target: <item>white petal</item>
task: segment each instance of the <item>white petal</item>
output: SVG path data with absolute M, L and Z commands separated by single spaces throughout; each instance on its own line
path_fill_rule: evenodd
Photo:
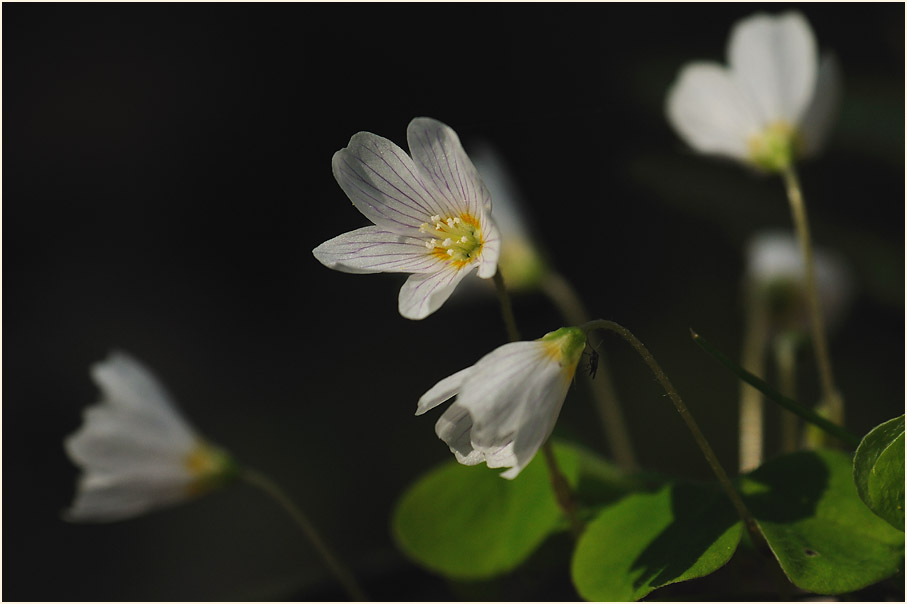
M 749 137 L 760 130 L 760 123 L 751 102 L 734 81 L 729 72 L 718 64 L 700 62 L 686 65 L 669 91 L 667 101 L 667 115 L 672 125 L 690 146 L 702 153 L 726 155 L 745 162 L 750 155 L 747 145 Z
M 115 351 L 110 354 L 107 360 L 93 365 L 91 369 L 92 376 L 102 391 L 104 401 L 116 407 L 122 407 L 140 411 L 145 414 L 156 417 L 157 421 L 175 434 L 181 434 L 190 439 L 195 435 L 188 423 L 177 410 L 168 392 L 152 373 L 141 363 L 126 353 Z
M 433 313 L 448 299 L 461 279 L 472 270 L 472 265 L 460 269 L 450 266 L 432 274 L 414 274 L 409 277 L 400 290 L 399 299 L 399 311 L 402 316 L 411 319 L 422 319 Z
M 421 173 L 432 180 L 437 188 L 445 197 L 449 205 L 461 212 L 466 212 L 476 217 L 481 209 L 491 210 L 491 196 L 463 148 L 456 133 L 442 122 L 429 118 L 414 118 L 407 127 L 407 139 L 411 154 Z
M 433 272 L 439 270 L 440 261 L 426 249 L 424 241 L 392 232 L 375 226 L 371 226 L 345 233 L 323 243 L 313 250 L 313 255 L 324 265 L 335 270 L 350 273 L 401 272 L 416 273 Z
M 166 477 L 143 476 L 115 477 L 89 474 L 80 480 L 76 498 L 72 506 L 65 514 L 66 519 L 72 521 L 94 521 L 101 522 L 121 520 L 142 514 L 153 509 L 173 504 L 186 499 L 191 495 L 187 485 L 174 482 Z
M 472 447 L 483 452 L 489 467 L 513 466 L 513 470 L 503 476 L 510 478 L 515 477 L 531 460 L 552 431 L 569 386 L 570 381 L 558 363 L 545 354 L 543 346 L 538 342 L 518 342 L 500 347 L 479 361 L 463 386 L 456 403 L 470 412 L 473 423 L 470 436 Z
M 755 102 L 764 124 L 782 120 L 793 126 L 798 123 L 813 95 L 817 70 L 816 42 L 809 25 L 800 13 L 790 12 L 778 17 L 758 14 L 738 22 L 733 28 L 728 47 L 728 60 L 735 79 Z
M 494 221 L 502 235 L 508 241 L 522 241 L 531 246 L 527 217 L 524 214 L 524 204 L 518 192 L 518 188 L 498 152 L 489 143 L 481 143 L 477 146 L 472 146 L 470 155 L 477 170 L 489 190 L 494 201 Z
M 92 471 L 117 472 L 127 470 L 153 469 L 159 467 L 175 467 L 185 472 L 185 460 L 198 440 L 186 430 L 174 430 L 170 424 L 157 416 L 130 409 L 103 404 L 85 410 L 83 426 L 64 441 L 64 446 L 71 459 L 76 463 Z
M 829 55 L 823 58 L 819 68 L 814 95 L 800 122 L 799 132 L 802 138 L 803 147 L 802 152 L 803 156 L 811 156 L 818 152 L 824 144 L 836 116 L 841 96 L 841 80 L 840 69 L 837 62 L 833 56 Z
M 469 367 L 443 379 L 420 397 L 415 415 L 420 415 L 455 396 L 460 390 L 461 385 L 468 375 L 472 368 Z
M 419 226 L 428 221 L 430 216 L 437 214 L 447 215 L 449 209 L 443 198 L 430 181 L 426 182 L 409 156 L 399 147 L 387 139 L 365 132 L 359 132 L 351 138 L 348 146 L 335 153 L 332 160 L 332 170 L 337 181 L 355 206 L 376 225 L 401 234 L 417 237 Z
M 501 236 L 496 224 L 489 214 L 484 214 L 480 220 L 482 229 L 483 245 L 479 260 L 477 275 L 481 278 L 486 279 L 493 277 L 496 272 L 501 249 Z
M 470 434 L 472 427 L 472 420 L 468 411 L 454 402 L 441 416 L 436 423 L 435 428 L 436 435 L 449 446 L 456 457 L 458 462 L 465 465 L 477 465 L 486 459 L 483 453 L 473 448 L 470 439 Z

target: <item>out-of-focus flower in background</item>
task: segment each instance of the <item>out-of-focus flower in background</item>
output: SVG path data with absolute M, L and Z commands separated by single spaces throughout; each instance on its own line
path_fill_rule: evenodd
M 101 402 L 86 409 L 82 427 L 64 441 L 65 450 L 74 463 L 82 468 L 74 503 L 65 514 L 66 520 L 103 522 L 125 519 L 202 494 L 222 484 L 234 475 L 236 468 L 229 455 L 201 439 L 178 411 L 171 397 L 147 367 L 125 353 L 115 351 L 105 361 L 92 366 L 92 376 L 102 392 Z
M 517 292 L 536 288 L 549 269 L 533 236 L 525 210 L 524 203 L 518 192 L 518 188 L 500 155 L 489 142 L 480 142 L 470 146 L 470 156 L 478 172 L 494 200 L 493 217 L 501 235 L 501 247 L 498 266 L 508 290 Z
M 500 251 L 500 235 L 491 215 L 491 196 L 452 129 L 433 118 L 414 118 L 407 127 L 407 138 L 412 157 L 389 140 L 367 132 L 360 132 L 353 136 L 348 146 L 334 154 L 332 163 L 334 176 L 352 202 L 375 225 L 348 232 L 321 244 L 312 251 L 315 257 L 327 267 L 348 273 L 412 272 L 399 293 L 399 311 L 405 318 L 422 319 L 436 311 L 448 298 L 462 279 L 475 268 L 479 277 L 486 279 L 494 276 Z
M 484 462 L 491 468 L 511 468 L 500 475 L 511 480 L 528 464 L 552 432 L 586 343 L 585 333 L 575 326 L 552 331 L 538 340 L 509 343 L 496 349 L 482 358 L 474 365 L 440 381 L 419 399 L 416 415 L 420 415 L 456 396 L 455 400 L 436 422 L 436 433 L 450 448 L 459 462 L 465 465 L 476 465 Z
M 807 297 L 803 260 L 798 242 L 792 233 L 781 230 L 759 232 L 748 242 L 746 276 L 752 295 L 757 296 L 766 311 L 773 331 L 801 332 L 805 336 L 809 331 Z M 819 300 L 829 328 L 833 328 L 842 322 L 854 293 L 853 276 L 844 261 L 827 250 L 817 249 L 814 253 Z
M 783 170 L 797 158 L 814 154 L 821 146 L 831 125 L 839 97 L 840 79 L 834 58 L 826 57 L 818 64 L 815 37 L 806 19 L 796 11 L 777 16 L 756 14 L 738 22 L 733 28 L 727 50 L 728 67 L 712 62 L 693 62 L 684 66 L 668 93 L 666 110 L 670 123 L 691 147 L 702 153 L 721 155 L 770 171 Z

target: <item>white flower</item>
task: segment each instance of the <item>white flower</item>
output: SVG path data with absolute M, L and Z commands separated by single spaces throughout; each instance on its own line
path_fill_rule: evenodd
M 206 491 L 226 479 L 235 468 L 226 454 L 203 441 L 178 412 L 168 393 L 147 368 L 125 353 L 112 353 L 107 360 L 92 367 L 92 376 L 102 391 L 103 401 L 85 410 L 83 426 L 64 441 L 66 453 L 82 470 L 74 503 L 65 516 L 71 521 L 113 521 L 138 515 L 155 508 L 175 503 Z
M 491 218 L 491 197 L 463 149 L 455 132 L 444 124 L 430 118 L 415 118 L 408 125 L 407 136 L 412 158 L 390 140 L 362 131 L 352 137 L 348 146 L 334 154 L 332 165 L 335 178 L 353 203 L 374 225 L 346 233 L 321 244 L 312 251 L 315 257 L 327 267 L 351 273 L 398 272 L 412 273 L 399 292 L 399 311 L 405 318 L 422 319 L 434 312 L 445 302 L 461 279 L 476 267 L 480 278 L 491 278 L 495 275 L 500 242 L 497 228 Z
M 498 348 L 482 358 L 474 365 L 440 381 L 419 399 L 416 415 L 420 415 L 455 396 L 455 400 L 436 423 L 436 434 L 448 445 L 460 463 L 472 466 L 484 462 L 491 468 L 510 467 L 502 476 L 509 479 L 515 478 L 530 461 L 552 432 L 586 342 L 585 334 L 580 328 L 570 327 L 556 330 L 538 340 L 510 343 Z
M 808 310 L 806 306 L 806 290 L 803 260 L 797 239 L 788 231 L 766 231 L 757 235 L 750 240 L 747 251 L 747 278 L 768 307 L 776 326 L 782 329 L 808 330 Z M 851 273 L 843 261 L 827 251 L 816 249 L 814 253 L 818 294 L 823 314 L 828 326 L 833 327 L 841 321 L 852 297 L 853 289 Z
M 832 58 L 824 58 L 821 68 L 817 66 L 816 42 L 807 20 L 798 12 L 789 12 L 776 17 L 758 13 L 739 22 L 733 28 L 728 47 L 728 67 L 709 62 L 696 62 L 684 66 L 668 94 L 667 111 L 670 122 L 687 143 L 699 152 L 723 155 L 769 170 L 783 170 L 798 156 L 810 155 L 818 150 L 830 125 L 838 97 L 838 73 Z

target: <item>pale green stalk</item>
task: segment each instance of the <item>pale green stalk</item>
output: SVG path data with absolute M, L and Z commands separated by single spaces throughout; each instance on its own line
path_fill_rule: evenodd
M 289 514 L 293 521 L 308 539 L 338 580 L 353 601 L 369 601 L 352 574 L 333 553 L 320 536 L 314 526 L 300 508 L 294 504 L 281 488 L 267 477 L 253 469 L 243 468 L 238 476 L 248 484 L 261 490 L 268 495 Z
M 764 452 L 764 403 L 762 393 L 743 381 L 740 386 L 739 417 L 738 421 L 739 443 L 738 463 L 740 472 L 747 472 L 756 468 L 762 463 Z M 763 375 L 766 343 L 767 316 L 763 307 L 756 298 L 755 293 L 751 287 L 747 293 L 746 310 L 746 322 L 741 359 L 742 366 L 755 375 Z
M 844 417 L 844 407 L 843 400 L 834 383 L 824 325 L 819 301 L 809 225 L 806 209 L 797 175 L 792 163 L 782 170 L 782 174 L 791 210 L 793 220 L 797 233 L 804 264 L 812 340 L 815 352 L 823 395 L 822 405 L 833 423 L 842 424 Z
M 791 399 L 796 399 L 796 341 L 794 337 L 783 334 L 775 337 L 773 349 L 778 376 L 779 389 L 782 395 Z M 799 417 L 784 408 L 781 412 L 781 453 L 790 453 L 796 451 L 799 447 L 799 436 L 800 426 Z

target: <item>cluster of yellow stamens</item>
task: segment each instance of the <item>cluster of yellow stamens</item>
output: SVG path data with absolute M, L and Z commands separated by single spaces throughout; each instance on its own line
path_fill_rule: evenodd
M 420 227 L 420 232 L 431 235 L 431 239 L 425 241 L 425 246 L 438 258 L 451 261 L 458 266 L 463 266 L 474 260 L 480 252 L 483 244 L 479 221 L 469 214 L 465 213 L 458 216 L 443 217 L 436 215 L 430 217 L 431 222 L 423 223 Z

